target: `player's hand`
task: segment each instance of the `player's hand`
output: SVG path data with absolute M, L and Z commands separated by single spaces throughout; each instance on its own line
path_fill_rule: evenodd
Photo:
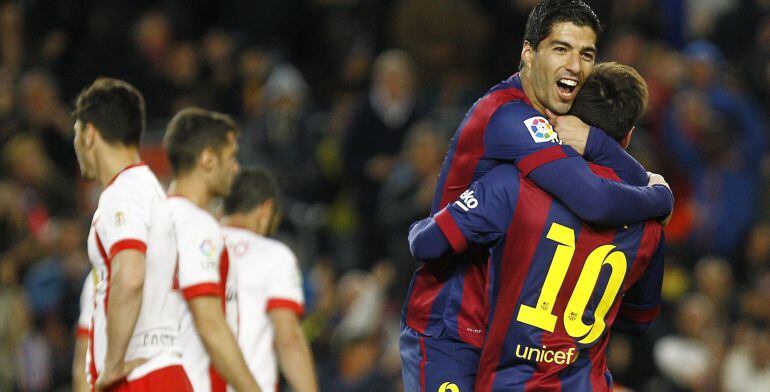
M 658 185 L 662 185 L 669 189 L 670 192 L 670 187 L 663 176 L 655 173 L 647 172 L 649 177 L 648 186 Z M 673 210 L 671 214 L 670 214 L 662 220 L 660 222 L 664 227 L 667 226 L 671 219 L 673 214 Z
M 562 143 L 570 146 L 576 150 L 579 154 L 583 155 L 586 147 L 588 136 L 590 131 L 590 127 L 577 117 L 572 115 L 557 115 L 546 108 L 546 114 L 550 123 L 553 127 Z
M 148 359 L 138 359 L 127 362 L 124 362 L 114 366 L 108 366 L 100 373 L 95 385 L 96 391 L 104 391 L 109 390 L 109 388 L 125 380 L 128 375 L 132 371 L 137 367 L 145 363 Z

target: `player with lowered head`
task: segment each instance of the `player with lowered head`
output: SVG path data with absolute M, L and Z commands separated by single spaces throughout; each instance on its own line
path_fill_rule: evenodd
M 667 216 L 673 208 L 673 195 L 657 175 L 649 179 L 645 170 L 616 143 L 603 142 L 610 138 L 600 130 L 576 121 L 558 118 L 558 132 L 567 132 L 570 126 L 585 130 L 582 139 L 563 145 L 546 117 L 548 111 L 561 115 L 566 114 L 593 68 L 600 25 L 597 17 L 590 7 L 580 0 L 542 0 L 531 12 L 526 25 L 519 72 L 492 88 L 469 110 L 452 140 L 438 179 L 432 210 L 432 214 L 455 200 L 473 182 L 503 162 L 515 164 L 523 175 L 552 195 L 584 221 L 614 226 Z M 422 265 L 413 276 L 403 309 L 400 344 L 404 382 L 407 390 L 437 390 L 449 376 L 458 381 L 460 390 L 470 390 L 474 383 L 480 350 L 486 334 L 486 317 L 488 306 L 486 252 L 470 251 L 462 255 L 445 257 L 439 261 Z M 619 174 L 628 184 L 614 182 L 593 174 L 585 160 L 596 160 L 594 155 L 611 157 Z
M 220 225 L 206 209 L 213 198 L 226 196 L 239 169 L 236 158 L 238 126 L 229 115 L 189 107 L 177 113 L 167 126 L 164 143 L 174 177 L 169 189 L 169 202 L 173 216 L 178 250 L 178 286 L 184 300 L 180 328 L 180 339 L 183 352 L 183 364 L 196 392 L 225 391 L 228 383 L 238 391 L 260 391 L 259 387 L 249 371 L 235 338 L 225 319 L 225 286 L 229 273 L 229 260 Z
M 658 313 L 663 270 L 663 233 L 661 224 L 653 220 L 612 228 L 587 223 L 523 175 L 514 165 L 502 164 L 472 184 L 458 199 L 431 218 L 415 223 L 410 232 L 410 244 L 415 257 L 424 260 L 435 259 L 447 252 L 458 253 L 475 244 L 490 248 L 490 303 L 487 333 L 480 360 L 474 390 L 479 392 L 521 390 L 612 390 L 612 378 L 605 364 L 605 351 L 611 328 L 635 334 L 644 333 Z M 624 148 L 629 144 L 634 123 L 642 113 L 647 99 L 646 83 L 632 68 L 615 63 L 605 63 L 596 66 L 577 98 L 571 113 L 602 129 Z M 593 172 L 615 181 L 621 180 L 612 169 L 592 164 Z
M 95 273 L 94 304 L 88 350 L 88 377 L 91 387 L 97 390 L 128 391 L 191 391 L 190 383 L 181 365 L 181 351 L 178 340 L 179 304 L 172 291 L 176 256 L 173 222 L 165 193 L 152 171 L 140 161 L 138 146 L 145 126 L 144 98 L 132 85 L 116 79 L 100 78 L 80 93 L 76 101 L 74 113 L 74 146 L 82 175 L 85 179 L 97 181 L 104 189 L 99 199 L 87 241 L 88 255 Z
M 272 233 L 278 222 L 278 187 L 271 173 L 261 169 L 248 169 L 240 172 L 235 180 L 231 191 L 224 202 L 223 232 L 230 256 L 231 274 L 227 289 L 227 317 L 238 338 L 239 343 L 252 373 L 263 390 L 278 390 L 278 368 L 293 391 L 318 392 L 312 354 L 301 329 L 299 321 L 304 311 L 304 300 L 299 269 L 296 257 L 289 247 L 276 240 L 266 237 Z

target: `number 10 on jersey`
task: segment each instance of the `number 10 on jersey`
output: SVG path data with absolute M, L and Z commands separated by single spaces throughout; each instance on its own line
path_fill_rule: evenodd
M 573 338 L 582 338 L 578 341 L 583 344 L 592 343 L 600 337 L 606 328 L 604 319 L 610 309 L 621 286 L 627 270 L 627 257 L 613 245 L 598 246 L 587 257 L 562 318 L 566 332 Z M 555 329 L 557 317 L 553 312 L 556 299 L 563 283 L 575 251 L 575 230 L 554 222 L 545 237 L 558 244 L 535 307 L 521 304 L 517 317 L 517 321 L 551 332 Z M 594 312 L 594 322 L 590 325 L 585 324 L 582 319 L 591 296 L 597 283 L 603 265 L 611 266 L 611 274 L 600 301 Z

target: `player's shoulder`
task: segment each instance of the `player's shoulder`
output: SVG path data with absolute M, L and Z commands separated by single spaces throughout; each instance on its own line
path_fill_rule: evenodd
M 201 208 L 185 197 L 177 196 L 168 196 L 168 201 L 170 209 L 178 230 L 183 229 L 199 231 L 215 232 L 219 233 L 221 232 L 219 224 L 209 212 Z
M 257 256 L 266 263 L 292 261 L 297 258 L 289 246 L 278 240 L 256 234 L 248 230 L 234 227 L 223 226 L 222 230 L 229 248 L 237 256 Z
M 133 167 L 118 174 L 114 180 L 105 188 L 100 198 L 100 204 L 104 203 L 119 202 L 140 202 L 144 200 L 150 200 L 154 198 L 163 197 L 163 193 L 159 183 L 153 172 L 145 165 Z
M 520 177 L 520 170 L 513 164 L 504 162 L 494 167 L 487 173 L 476 181 L 477 187 L 481 187 L 487 192 L 498 193 L 502 195 L 513 192 L 518 192 Z

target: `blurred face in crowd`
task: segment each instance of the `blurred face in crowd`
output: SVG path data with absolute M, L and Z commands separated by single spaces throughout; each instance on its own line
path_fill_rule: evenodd
M 525 42 L 521 56 L 524 66 L 521 73 L 523 83 L 529 99 L 539 111 L 544 112 L 546 108 L 558 114 L 564 114 L 568 112 L 583 83 L 593 70 L 596 53 L 595 45 L 597 36 L 595 31 L 591 27 L 585 26 L 581 27 L 569 22 L 562 22 L 553 24 L 550 34 L 534 48 L 529 42 Z
M 411 60 L 405 53 L 395 52 L 386 52 L 377 59 L 374 66 L 373 83 L 374 81 L 374 89 L 379 92 L 391 102 L 401 102 L 410 99 L 414 93 L 415 77 Z
M 82 177 L 87 180 L 93 180 L 96 178 L 95 167 L 95 156 L 93 146 L 95 139 L 95 132 L 92 126 L 90 128 L 80 120 L 77 120 L 74 125 L 75 135 L 73 143 Z
M 237 141 L 235 133 L 232 132 L 228 134 L 228 141 L 219 151 L 214 153 L 210 163 L 210 169 L 208 177 L 209 188 L 215 197 L 224 197 L 228 195 L 235 177 L 240 169 L 237 159 Z

